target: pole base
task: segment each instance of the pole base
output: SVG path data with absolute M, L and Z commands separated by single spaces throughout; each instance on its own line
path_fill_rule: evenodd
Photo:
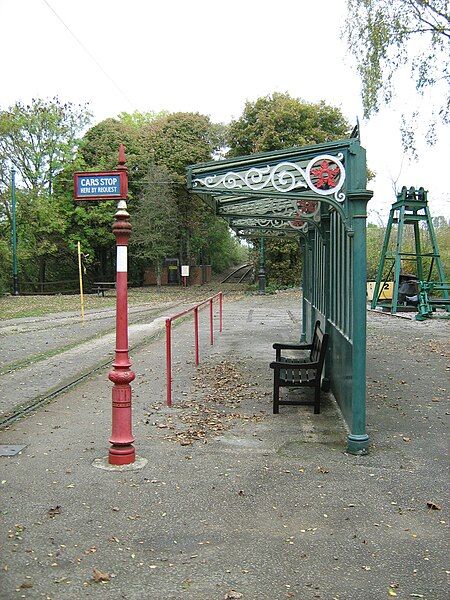
M 92 462 L 92 466 L 101 470 L 121 472 L 126 471 L 139 470 L 143 468 L 147 465 L 148 461 L 146 458 L 136 457 L 134 462 L 129 464 L 116 465 L 109 463 L 109 457 L 102 458 L 97 458 Z
M 265 275 L 261 275 L 260 273 L 258 280 L 258 291 L 259 295 L 265 295 L 265 291 L 266 285 Z
M 347 452 L 354 455 L 368 455 L 369 437 L 367 434 L 360 435 L 352 434 L 347 435 Z
M 118 446 L 112 446 L 109 451 L 108 459 L 110 464 L 115 465 L 124 465 L 133 463 L 136 459 L 135 454 L 135 449 L 132 445 L 124 447 Z

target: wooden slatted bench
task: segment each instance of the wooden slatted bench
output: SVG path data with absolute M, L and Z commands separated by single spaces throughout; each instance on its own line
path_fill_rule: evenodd
M 322 331 L 318 320 L 315 324 L 313 339 L 311 344 L 288 344 L 276 343 L 272 345 L 276 352 L 276 361 L 269 364 L 274 370 L 273 413 L 275 414 L 279 413 L 279 405 L 291 405 L 314 404 L 314 414 L 320 413 L 320 394 L 322 373 L 326 352 L 328 345 L 329 335 Z M 304 387 L 302 386 L 315 388 L 314 402 L 307 402 L 291 400 L 280 400 L 280 387 Z M 309 356 L 307 360 L 302 360 L 282 356 L 282 350 L 310 350 Z
M 103 297 L 105 296 L 105 292 L 109 290 L 115 289 L 116 283 L 114 282 L 94 282 L 93 284 L 93 288 L 99 297 L 101 293 Z

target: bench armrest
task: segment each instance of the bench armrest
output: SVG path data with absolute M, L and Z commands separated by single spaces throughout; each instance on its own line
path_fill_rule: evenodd
M 272 369 L 278 370 L 283 369 L 316 369 L 320 366 L 318 362 L 304 362 L 300 363 L 284 362 L 271 362 L 269 366 Z
M 310 349 L 312 348 L 312 344 L 301 344 L 301 345 L 289 343 L 274 343 L 273 345 L 273 349 L 279 350 L 283 349 L 304 350 Z

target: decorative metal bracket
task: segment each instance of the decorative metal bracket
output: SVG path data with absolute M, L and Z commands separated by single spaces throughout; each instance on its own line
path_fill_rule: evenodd
M 346 177 L 345 167 L 343 163 L 344 157 L 341 152 L 335 156 L 324 154 L 313 157 L 303 169 L 298 163 L 284 161 L 274 165 L 268 165 L 264 167 L 252 167 L 246 171 L 229 171 L 223 174 L 213 175 L 197 178 L 192 181 L 193 190 L 203 187 L 209 190 L 220 190 L 224 191 L 237 190 L 248 190 L 255 191 L 272 190 L 284 194 L 300 189 L 309 189 L 320 196 L 332 196 L 337 202 L 343 202 L 346 197 L 342 190 Z

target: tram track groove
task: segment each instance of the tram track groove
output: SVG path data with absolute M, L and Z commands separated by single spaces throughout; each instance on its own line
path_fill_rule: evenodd
M 107 361 L 103 360 L 92 367 L 90 367 L 85 371 L 78 374 L 72 379 L 70 379 L 62 384 L 59 384 L 42 396 L 37 396 L 26 403 L 17 405 L 12 411 L 0 418 L 0 429 L 4 429 L 15 421 L 32 413 L 40 407 L 48 403 L 55 398 L 69 389 L 74 387 L 92 375 L 112 365 L 114 359 L 111 355 Z M 161 329 L 148 336 L 136 344 L 129 347 L 130 353 L 141 349 L 152 343 L 164 334 L 164 328 L 162 323 Z M 113 349 L 110 353 L 113 354 Z
M 22 333 L 30 333 L 38 331 L 45 331 L 54 329 L 58 329 L 61 325 L 60 323 L 55 324 L 55 321 L 68 321 L 63 325 L 79 325 L 81 322 L 79 315 L 75 316 L 61 316 L 43 320 L 42 323 L 53 323 L 52 325 L 41 327 L 35 326 L 35 327 L 19 329 L 20 324 L 14 324 L 0 325 L 0 337 Z M 111 308 L 85 314 L 85 323 L 93 322 L 115 318 L 115 309 Z M 182 303 L 170 303 L 157 307 L 150 307 L 139 310 L 135 310 L 131 309 L 129 313 L 130 317 L 137 314 L 146 313 L 158 310 L 166 310 L 166 309 L 179 306 Z M 40 317 L 34 321 L 26 322 L 23 325 L 32 324 L 39 324 Z M 109 314 L 102 314 L 107 312 Z M 11 331 L 6 330 L 11 329 Z
M 49 403 L 63 393 L 81 383 L 92 375 L 109 367 L 110 369 L 114 358 L 114 349 L 112 346 L 108 360 L 102 360 L 82 371 L 74 376 L 53 387 L 44 394 L 36 396 L 24 403 L 18 404 L 11 410 L 0 417 L 0 430 L 7 428 L 16 421 L 33 413 L 41 407 Z M 165 334 L 165 314 L 156 317 L 150 325 L 154 324 L 158 324 L 158 329 L 150 334 L 145 336 L 137 343 L 130 345 L 129 350 L 130 353 L 135 352 L 149 345 Z M 180 326 L 184 323 L 189 320 L 189 314 L 173 324 L 175 328 Z M 109 330 L 109 331 L 95 337 L 99 340 L 107 335 L 111 335 L 114 331 L 115 327 Z M 85 343 L 93 340 L 84 340 L 72 349 L 81 346 Z M 187 303 L 179 303 L 169 308 L 176 308 Z M 132 325 L 138 325 L 138 322 Z M 58 356 L 57 352 L 54 356 Z M 142 323 L 143 319 L 139 322 Z
M 64 346 L 54 348 L 47 351 L 38 353 L 27 358 L 6 364 L 0 370 L 0 376 L 6 375 L 53 357 L 78 347 L 88 342 L 95 341 L 115 331 L 115 324 L 111 324 L 111 326 L 101 331 L 72 343 L 67 344 Z M 135 320 L 131 324 L 139 324 L 145 322 L 149 315 L 145 316 Z M 161 315 L 161 310 L 153 309 L 155 313 L 154 317 L 156 318 Z M 133 313 L 137 315 L 141 313 Z

